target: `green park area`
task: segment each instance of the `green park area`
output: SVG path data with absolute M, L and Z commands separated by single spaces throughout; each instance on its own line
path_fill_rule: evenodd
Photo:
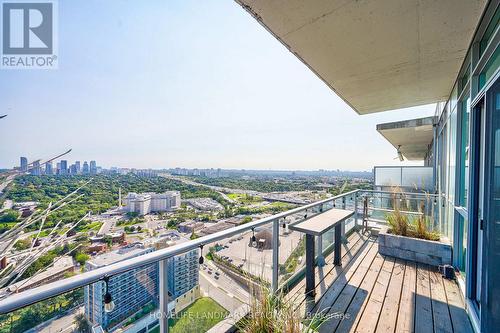
M 169 320 L 169 332 L 174 333 L 197 332 L 205 332 L 219 322 L 225 319 L 229 312 L 211 298 L 207 297 L 204 297 L 199 299 L 182 311 L 177 314 L 175 318 Z
M 231 199 L 237 202 L 245 204 L 254 204 L 262 202 L 263 200 L 261 197 L 248 194 L 234 193 L 230 193 L 226 195 Z

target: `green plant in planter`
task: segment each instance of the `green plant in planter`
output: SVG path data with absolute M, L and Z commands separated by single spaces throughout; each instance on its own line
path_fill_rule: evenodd
M 409 236 L 408 231 L 409 233 L 409 219 L 407 215 L 403 214 L 398 210 L 400 209 L 395 208 L 394 212 L 393 212 L 387 216 L 387 221 L 389 225 L 390 229 L 390 232 L 397 235 L 405 236 Z
M 250 307 L 250 313 L 236 324 L 239 333 L 309 333 L 316 332 L 316 329 L 322 324 L 315 320 L 304 320 L 300 312 L 300 309 L 294 299 L 287 299 L 282 292 L 273 293 L 269 288 L 263 286 L 256 294 L 258 295 L 251 300 Z
M 402 214 L 399 210 L 395 210 L 395 211 L 387 216 L 387 221 L 389 225 L 389 232 L 393 234 L 403 236 L 416 238 L 437 241 L 440 239 L 440 234 L 429 229 L 430 222 L 429 221 L 429 217 L 423 214 L 411 219 L 406 215 Z
M 412 228 L 414 232 L 414 236 L 413 237 L 417 238 L 430 240 L 437 241 L 441 238 L 440 237 L 439 233 L 430 230 L 428 226 L 430 225 L 429 218 L 429 217 L 423 214 L 413 219 L 412 224 Z

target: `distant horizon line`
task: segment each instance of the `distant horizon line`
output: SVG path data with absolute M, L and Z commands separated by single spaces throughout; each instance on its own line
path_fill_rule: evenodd
M 158 171 L 163 171 L 179 169 L 190 170 L 216 170 L 238 172 L 279 172 L 283 173 L 302 172 L 336 172 L 369 173 L 373 173 L 373 168 L 370 170 L 363 170 L 341 169 L 269 169 L 247 168 L 233 168 L 211 167 L 166 167 L 160 168 L 146 167 L 148 168 L 140 167 L 133 167 L 111 166 L 107 167 L 96 165 L 104 170 L 119 169 L 149 170 Z M 0 170 L 12 170 L 12 168 L 4 167 L 0 167 Z M 80 161 L 84 161 L 82 160 L 76 160 L 73 162 Z M 43 166 L 44 162 L 40 165 Z M 394 167 L 400 167 L 398 166 L 391 166 Z

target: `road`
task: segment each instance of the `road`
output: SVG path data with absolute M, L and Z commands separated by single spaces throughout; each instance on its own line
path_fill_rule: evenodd
M 11 200 L 5 200 L 0 211 L 1 212 L 8 209 L 12 209 L 13 205 L 13 201 Z
M 275 192 L 267 193 L 250 190 L 236 189 L 210 185 L 205 184 L 197 182 L 187 179 L 183 177 L 174 176 L 169 174 L 160 174 L 160 176 L 170 179 L 182 182 L 189 185 L 205 187 L 220 193 L 226 200 L 230 202 L 235 202 L 223 193 L 228 193 L 247 194 L 253 196 L 258 196 L 263 198 L 264 200 L 281 202 L 302 205 L 311 202 L 311 200 L 304 200 L 296 197 L 301 195 L 299 194 L 309 193 L 308 191 L 282 192 Z
M 179 177 L 168 174 L 161 174 L 159 175 L 169 179 L 170 179 L 182 182 L 189 185 L 205 187 L 213 190 L 217 192 L 230 193 L 244 194 L 248 194 L 254 196 L 263 196 L 267 194 L 265 193 L 251 190 L 247 190 L 228 188 L 217 186 L 209 185 L 201 183 L 196 182 L 182 177 Z M 232 201 L 229 197 L 230 201 Z
M 103 221 L 103 223 L 101 227 L 98 232 L 99 235 L 102 235 L 107 234 L 113 231 L 113 229 L 115 226 L 120 217 L 117 217 L 113 216 L 115 217 L 103 218 L 98 217 L 94 219 L 98 221 Z
M 211 262 L 207 261 L 205 269 L 200 268 L 200 286 L 203 292 L 215 300 L 230 312 L 233 312 L 243 304 L 248 304 L 250 300 L 250 296 L 248 292 L 241 287 L 238 283 L 224 273 Z M 215 272 L 219 272 L 219 279 L 215 278 Z M 213 269 L 212 270 L 210 275 L 209 268 Z
M 5 180 L 1 183 L 0 184 L 0 195 L 2 195 L 6 187 L 15 179 L 16 175 L 8 175 Z
M 50 320 L 43 323 L 25 332 L 26 333 L 45 333 L 68 332 L 66 333 L 72 332 L 75 327 L 74 321 L 76 317 L 79 313 L 83 313 L 85 307 L 81 306 L 69 312 L 66 315 L 59 318 Z

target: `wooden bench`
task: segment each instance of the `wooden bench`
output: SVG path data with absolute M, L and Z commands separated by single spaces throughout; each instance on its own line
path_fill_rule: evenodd
M 306 288 L 305 292 L 307 296 L 315 297 L 315 291 L 315 236 L 321 236 L 331 229 L 335 227 L 334 252 L 334 265 L 341 265 L 341 242 L 342 224 L 349 218 L 354 215 L 354 211 L 333 208 L 323 213 L 317 215 L 311 218 L 293 225 L 289 225 L 289 229 L 306 234 Z

